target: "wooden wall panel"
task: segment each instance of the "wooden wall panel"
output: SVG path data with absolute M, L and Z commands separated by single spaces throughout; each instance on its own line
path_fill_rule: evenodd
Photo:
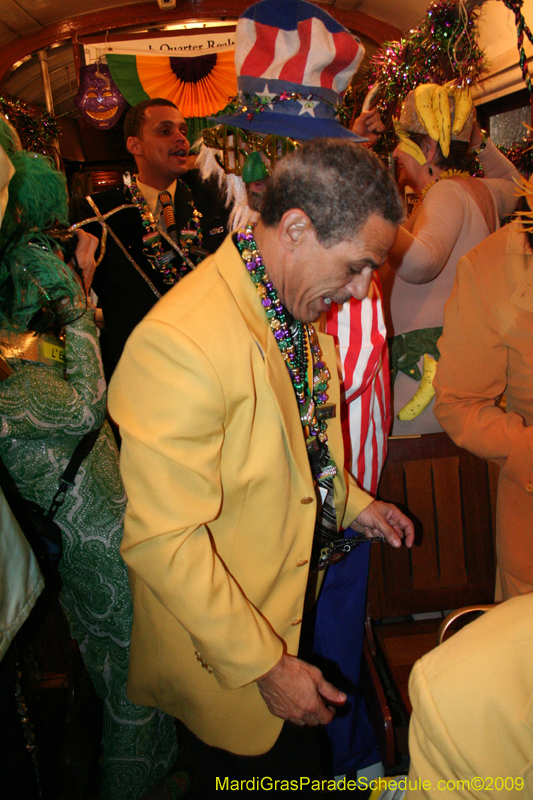
M 463 525 L 461 505 L 461 495 L 459 457 L 432 460 L 432 468 L 434 485 L 436 517 L 438 526 L 437 534 L 438 542 L 440 581 L 444 585 L 463 584 L 467 582 L 463 536 Z
M 372 549 L 369 594 L 373 618 L 384 618 L 451 609 L 470 604 L 492 602 L 494 587 L 494 511 L 497 465 L 490 465 L 459 448 L 444 433 L 417 438 L 391 441 L 391 453 L 384 468 L 378 497 L 397 503 L 415 522 L 416 540 L 411 552 L 404 547 L 399 550 L 383 545 Z

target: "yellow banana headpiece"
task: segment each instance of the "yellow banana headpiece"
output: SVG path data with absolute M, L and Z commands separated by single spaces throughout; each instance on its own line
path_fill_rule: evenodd
M 399 121 L 395 121 L 394 126 L 397 137 L 399 141 L 398 149 L 412 156 L 419 164 L 423 165 L 427 163 L 426 157 L 420 147 L 410 138 L 408 133 Z
M 469 141 L 474 120 L 474 113 L 472 99 L 468 88 L 460 89 L 451 81 L 443 86 L 431 83 L 419 85 L 416 89 L 409 92 L 404 101 L 400 117 L 400 123 L 407 132 L 426 133 L 434 140 L 438 142 L 445 157 L 449 155 L 450 144 L 451 140 Z

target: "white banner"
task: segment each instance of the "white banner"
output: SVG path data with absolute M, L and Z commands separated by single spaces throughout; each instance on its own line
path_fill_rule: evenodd
M 195 56 L 217 52 L 221 50 L 235 49 L 235 32 L 234 32 L 214 33 L 204 32 L 200 34 L 173 36 L 170 32 L 168 37 L 163 37 L 107 42 L 84 44 L 84 51 L 86 64 L 91 64 L 104 57 L 107 52 L 119 54 L 138 55 Z

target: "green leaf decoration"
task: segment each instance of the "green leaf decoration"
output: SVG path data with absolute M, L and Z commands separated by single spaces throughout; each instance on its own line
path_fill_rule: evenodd
M 442 326 L 431 328 L 414 330 L 392 337 L 388 340 L 391 372 L 391 383 L 393 385 L 399 370 L 418 383 L 422 377 L 418 364 L 423 355 L 427 353 L 438 360 L 440 355 L 437 345 L 438 340 L 442 334 L 443 328 Z

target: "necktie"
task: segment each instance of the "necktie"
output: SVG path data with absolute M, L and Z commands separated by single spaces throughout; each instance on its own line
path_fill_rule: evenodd
M 166 229 L 167 233 L 176 244 L 179 244 L 178 235 L 172 202 L 171 197 L 168 191 L 164 191 L 159 194 L 159 199 L 162 209 L 162 216 Z

